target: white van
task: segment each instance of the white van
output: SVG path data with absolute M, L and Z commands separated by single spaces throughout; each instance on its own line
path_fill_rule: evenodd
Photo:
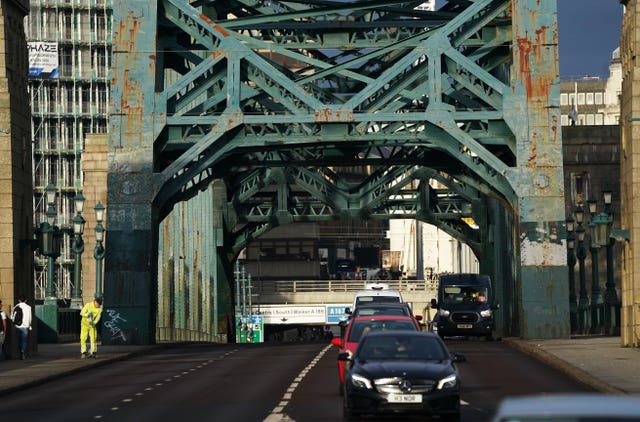
M 356 292 L 352 307 L 345 310 L 346 313 L 350 313 L 359 305 L 378 303 L 403 303 L 403 298 L 399 290 L 389 288 L 389 285 L 385 283 L 369 283 L 365 285 L 365 289 Z

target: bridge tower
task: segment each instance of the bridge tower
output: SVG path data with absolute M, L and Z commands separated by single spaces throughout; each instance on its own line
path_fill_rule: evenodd
M 12 305 L 16 304 L 19 295 L 25 295 L 29 303 L 34 304 L 33 255 L 33 226 L 32 197 L 33 193 L 32 176 L 31 145 L 28 96 L 26 92 L 28 68 L 27 48 L 23 20 L 29 11 L 29 3 L 25 1 L 14 1 L 2 5 L 2 31 L 4 35 L 0 49 L 4 58 L 0 73 L 0 92 L 3 99 L 0 105 L 0 152 L 2 159 L 0 170 L 0 241 L 3 246 L 0 250 L 0 297 L 3 301 L 5 313 L 9 314 Z
M 548 338 L 569 336 L 569 312 L 566 261 L 557 43 L 556 1 L 529 0 L 482 0 L 449 2 L 436 12 L 419 10 L 420 1 L 375 0 L 364 2 L 291 2 L 248 0 L 186 2 L 179 0 L 127 1 L 114 8 L 114 56 L 108 173 L 108 244 L 105 267 L 106 342 L 153 343 L 161 325 L 170 337 L 177 330 L 199 333 L 196 338 L 224 339 L 231 330 L 233 260 L 248 241 L 281 224 L 344 218 L 414 218 L 437 226 L 471 246 L 480 257 L 482 270 L 492 275 L 501 294 L 502 331 L 527 338 Z M 359 167 L 360 180 L 341 178 L 341 169 Z

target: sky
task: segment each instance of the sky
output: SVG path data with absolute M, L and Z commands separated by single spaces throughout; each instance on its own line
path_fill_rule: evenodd
M 611 60 L 612 53 L 619 44 L 623 9 L 618 0 L 556 0 L 558 11 L 559 62 L 560 77 L 591 76 L 608 76 L 609 72 L 608 68 Z M 446 0 L 436 0 L 436 8 L 443 4 Z
M 596 76 L 608 76 L 612 52 L 619 46 L 623 8 L 618 0 L 557 0 L 560 73 L 560 77 L 583 76 L 589 75 Z

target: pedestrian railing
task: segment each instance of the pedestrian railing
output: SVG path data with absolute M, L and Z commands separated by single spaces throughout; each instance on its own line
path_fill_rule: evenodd
M 608 335 L 615 336 L 620 335 L 621 321 L 620 317 L 621 307 L 620 300 L 613 303 L 581 304 L 574 305 L 571 310 L 571 332 L 575 335 Z
M 58 342 L 65 342 L 78 341 L 80 337 L 80 326 L 81 320 L 80 313 L 80 309 L 64 308 L 58 308 L 57 314 L 58 330 Z

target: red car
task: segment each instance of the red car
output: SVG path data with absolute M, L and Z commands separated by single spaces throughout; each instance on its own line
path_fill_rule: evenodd
M 404 330 L 421 331 L 421 328 L 417 320 L 413 316 L 390 315 L 379 315 L 375 316 L 357 316 L 351 319 L 346 327 L 344 337 L 333 338 L 331 342 L 334 346 L 340 348 L 339 352 L 349 352 L 354 353 L 361 337 L 371 331 Z M 340 392 L 343 393 L 343 386 L 345 375 L 345 361 L 338 361 L 338 369 L 340 385 Z
M 361 305 L 357 306 L 352 312 L 350 308 L 347 314 L 349 314 L 349 319 L 361 316 L 400 315 L 413 316 L 421 325 L 422 315 L 413 315 L 413 312 L 409 304 L 405 302 L 395 302 L 393 303 L 376 303 Z

